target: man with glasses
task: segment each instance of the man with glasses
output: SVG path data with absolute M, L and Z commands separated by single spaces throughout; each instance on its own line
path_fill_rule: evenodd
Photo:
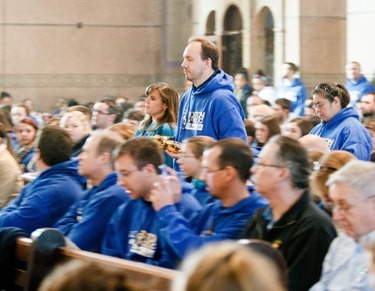
M 98 101 L 94 104 L 92 112 L 91 123 L 94 129 L 105 129 L 112 125 L 121 121 L 121 116 L 119 107 L 116 104 L 114 99 L 109 98 L 105 98 L 99 101 Z
M 288 272 L 289 290 L 306 290 L 319 280 L 322 267 L 322 263 L 331 242 L 337 234 L 329 217 L 312 203 L 308 192 L 309 178 L 309 164 L 307 152 L 299 142 L 284 136 L 278 135 L 271 138 L 259 154 L 259 163 L 252 167 L 253 178 L 255 185 L 255 190 L 265 197 L 270 202 L 269 206 L 261 209 L 249 221 L 241 235 L 242 238 L 259 239 L 268 241 L 284 255 L 288 266 Z
M 375 234 L 375 197 L 374 193 L 375 185 L 375 163 L 353 160 L 331 175 L 327 183 L 329 187 L 329 196 L 333 203 L 333 218 L 339 225 L 343 232 L 332 243 L 324 261 L 323 270 L 320 280 L 311 290 L 317 291 L 322 290 L 373 290 L 371 284 L 371 280 L 369 272 L 370 266 L 370 255 L 364 247 L 373 246 Z
M 102 244 L 102 253 L 108 255 L 159 266 L 171 268 L 177 267 L 178 257 L 174 251 L 166 243 L 160 232 L 160 227 L 157 219 L 157 215 L 152 206 L 151 201 L 151 192 L 154 188 L 155 183 L 161 183 L 166 177 L 161 176 L 159 167 L 164 163 L 164 156 L 158 144 L 146 137 L 139 137 L 128 141 L 120 147 L 115 155 L 115 167 L 118 173 L 118 184 L 126 189 L 132 199 L 119 207 L 112 217 L 105 234 Z M 169 190 L 174 192 L 174 205 L 181 212 L 184 217 L 188 217 L 201 208 L 198 202 L 190 194 L 184 194 L 180 195 L 178 191 L 175 192 L 173 187 Z
M 211 242 L 238 238 L 249 217 L 253 215 L 256 210 L 266 205 L 266 200 L 258 194 L 249 190 L 246 184 L 250 175 L 250 169 L 253 163 L 253 158 L 249 147 L 244 141 L 234 138 L 228 138 L 216 142 L 204 151 L 202 163 L 202 178 L 205 182 L 208 190 L 213 197 L 218 199 L 214 202 L 206 205 L 190 219 L 184 218 L 174 204 L 172 195 L 167 192 L 163 184 L 158 185 L 152 192 L 151 200 L 156 211 L 161 230 L 161 234 L 169 246 L 176 251 L 180 259 L 191 251 Z

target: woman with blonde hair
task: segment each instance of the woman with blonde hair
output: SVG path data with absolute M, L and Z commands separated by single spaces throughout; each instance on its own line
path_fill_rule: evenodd
M 82 152 L 82 148 L 84 144 L 89 136 L 91 132 L 91 124 L 89 119 L 86 114 L 80 111 L 71 111 L 73 112 L 68 112 L 64 114 L 60 121 L 60 127 L 66 130 L 70 136 L 72 140 L 74 145 L 71 157 L 76 157 Z
M 181 270 L 181 274 L 177 276 L 171 290 L 176 291 L 209 291 L 213 290 L 230 291 L 280 291 L 285 290 L 282 286 L 282 280 L 277 268 L 273 262 L 264 256 L 259 254 L 248 247 L 235 242 L 221 242 L 219 243 L 213 243 L 206 246 L 193 253 L 183 261 Z
M 204 150 L 215 142 L 215 139 L 207 136 L 196 136 L 182 142 L 181 149 L 182 151 L 180 156 L 178 157 L 177 162 L 185 178 L 191 177 L 192 179 L 193 188 L 190 193 L 196 198 L 201 205 L 207 204 L 216 200 L 206 189 L 206 183 L 200 179 L 201 173 L 202 172 L 201 163 Z
M 331 201 L 328 194 L 328 186 L 325 185 L 331 175 L 332 174 L 341 168 L 350 161 L 357 158 L 354 155 L 346 151 L 336 150 L 327 153 L 320 158 L 319 162 L 315 162 L 313 168 L 314 172 L 310 175 L 310 184 L 311 192 L 319 197 L 320 197 L 321 201 L 319 205 L 321 208 L 330 214 L 332 210 Z

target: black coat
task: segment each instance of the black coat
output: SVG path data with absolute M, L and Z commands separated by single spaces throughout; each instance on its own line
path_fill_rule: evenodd
M 297 202 L 268 230 L 267 227 L 268 221 L 263 214 L 267 208 L 260 209 L 248 222 L 241 236 L 243 238 L 252 238 L 261 239 L 270 242 L 274 247 L 279 249 L 283 255 L 288 265 L 288 272 L 289 290 L 297 291 L 308 290 L 315 282 L 319 281 L 325 256 L 332 241 L 336 235 L 336 231 L 330 218 L 310 201 L 309 195 L 306 191 Z

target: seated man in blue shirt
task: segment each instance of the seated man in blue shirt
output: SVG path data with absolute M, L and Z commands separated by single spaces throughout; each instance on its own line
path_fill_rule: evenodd
M 167 243 L 178 255 L 181 260 L 189 252 L 200 247 L 205 244 L 215 241 L 234 239 L 239 239 L 242 230 L 245 226 L 248 219 L 253 216 L 254 212 L 267 204 L 266 200 L 256 192 L 249 193 L 246 183 L 250 175 L 250 169 L 253 163 L 253 158 L 249 147 L 242 139 L 228 138 L 219 141 L 210 146 L 203 154 L 202 167 L 202 177 L 205 181 L 210 194 L 219 200 L 206 205 L 202 209 L 189 219 L 184 218 L 173 203 L 174 196 L 165 188 L 167 183 L 161 183 L 152 191 L 151 200 L 156 211 L 161 230 L 161 234 Z
M 57 228 L 80 248 L 87 251 L 100 252 L 100 248 L 106 227 L 113 213 L 121 204 L 131 199 L 121 186 L 117 185 L 117 175 L 114 171 L 113 151 L 124 142 L 124 139 L 116 133 L 109 131 L 94 132 L 87 140 L 82 151 L 78 158 L 79 162 L 78 168 L 79 174 L 90 180 L 93 187 L 85 192 L 83 198 L 75 203 L 64 216 L 53 226 Z
M 123 186 L 128 192 L 133 199 L 121 205 L 114 214 L 107 228 L 106 232 L 102 245 L 102 253 L 108 255 L 119 257 L 131 260 L 165 267 L 174 268 L 178 261 L 178 256 L 166 243 L 164 239 L 161 235 L 156 213 L 153 208 L 150 199 L 151 192 L 154 187 L 154 183 L 159 183 L 163 178 L 159 176 L 160 172 L 159 168 L 164 162 L 164 156 L 158 144 L 146 137 L 139 137 L 128 141 L 120 147 L 115 157 L 115 167 L 118 172 L 119 185 Z M 183 194 L 182 196 L 175 199 L 175 205 L 183 215 L 188 217 L 201 208 L 199 204 L 191 194 Z
M 65 130 L 56 126 L 46 126 L 42 131 L 38 143 L 36 153 L 36 160 L 37 168 L 41 173 L 36 179 L 28 184 L 23 188 L 18 196 L 0 211 L 0 227 L 18 227 L 30 233 L 39 228 L 46 227 L 50 227 L 63 216 L 69 208 L 82 194 L 82 177 L 79 176 L 77 170 L 77 162 L 70 159 L 73 144 L 71 138 Z
M 315 291 L 324 290 L 359 290 L 368 291 L 373 290 L 371 283 L 371 276 L 369 271 L 371 259 L 370 253 L 364 248 L 369 242 L 372 247 L 375 235 L 375 198 L 374 194 L 375 184 L 375 163 L 353 160 L 336 172 L 331 175 L 327 183 L 329 187 L 329 196 L 333 203 L 333 219 L 337 222 L 344 233 L 340 234 L 332 243 L 326 256 L 324 261 L 322 274 L 319 282 L 315 284 L 311 290 Z

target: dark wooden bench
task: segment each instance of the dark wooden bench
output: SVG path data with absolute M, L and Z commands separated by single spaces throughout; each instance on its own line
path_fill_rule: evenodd
M 78 260 L 90 262 L 94 262 L 101 265 L 119 269 L 134 282 L 148 282 L 153 288 L 149 290 L 170 290 L 170 286 L 171 282 L 179 272 L 177 271 L 112 257 L 85 251 L 68 248 L 65 243 L 65 239 L 59 232 L 54 229 L 42 229 L 33 233 L 33 239 L 25 238 L 17 238 L 16 251 L 17 266 L 14 271 L 15 275 L 14 284 L 24 290 L 28 290 L 32 291 L 37 289 L 43 279 L 53 270 L 55 266 L 67 261 L 74 260 Z

